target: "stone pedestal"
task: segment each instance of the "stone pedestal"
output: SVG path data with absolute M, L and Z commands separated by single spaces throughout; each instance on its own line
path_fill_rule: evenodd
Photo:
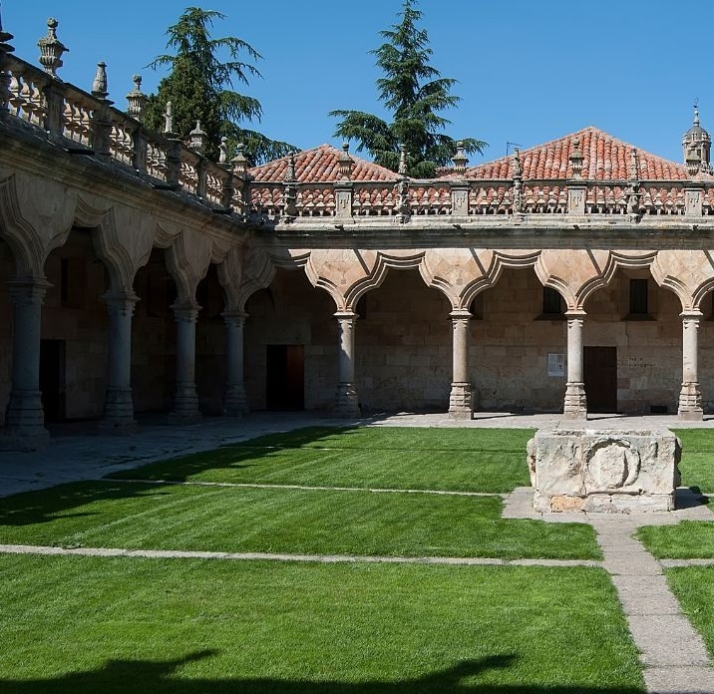
M 665 428 L 632 431 L 579 428 L 573 427 L 566 430 L 550 429 L 539 430 L 528 444 L 528 461 L 532 484 L 535 490 L 533 507 L 540 512 L 582 511 L 604 513 L 629 513 L 645 511 L 670 511 L 674 509 L 675 490 L 680 481 L 678 467 L 681 451 L 678 439 Z

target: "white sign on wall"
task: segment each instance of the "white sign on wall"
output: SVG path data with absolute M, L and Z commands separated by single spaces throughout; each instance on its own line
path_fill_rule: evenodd
M 548 376 L 553 377 L 564 377 L 565 355 L 561 353 L 548 353 Z

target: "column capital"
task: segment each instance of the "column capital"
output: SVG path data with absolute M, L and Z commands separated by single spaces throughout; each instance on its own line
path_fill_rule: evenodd
M 185 302 L 176 302 L 169 307 L 173 310 L 176 322 L 182 322 L 195 323 L 201 307 L 196 301 L 187 301 Z
M 449 317 L 453 320 L 470 320 L 474 316 L 468 309 L 462 308 L 460 309 L 454 309 L 449 313 Z
M 119 291 L 110 291 L 102 295 L 101 298 L 107 305 L 108 311 L 116 311 L 125 316 L 133 314 L 135 305 L 140 299 L 131 289 Z
M 703 314 L 701 310 L 697 309 L 688 309 L 683 311 L 679 314 L 683 322 L 686 321 L 699 321 L 703 318 Z
M 47 289 L 53 286 L 45 277 L 16 277 L 7 281 L 8 290 L 13 302 L 23 301 L 28 302 L 43 302 Z
M 249 315 L 244 311 L 239 310 L 224 310 L 221 314 L 226 324 L 233 325 L 237 327 L 243 327 L 246 319 Z
M 340 321 L 354 320 L 358 317 L 357 313 L 351 310 L 346 310 L 344 311 L 338 311 L 334 313 L 334 316 Z
M 576 319 L 584 320 L 588 314 L 582 309 L 570 309 L 565 311 L 563 315 L 569 320 L 578 320 Z

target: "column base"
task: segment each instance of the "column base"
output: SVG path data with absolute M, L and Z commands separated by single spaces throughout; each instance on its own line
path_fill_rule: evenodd
M 453 419 L 471 419 L 473 414 L 474 405 L 473 390 L 471 384 L 467 382 L 454 382 L 451 387 L 448 416 Z
M 27 452 L 40 451 L 47 447 L 50 441 L 50 436 L 48 431 L 44 427 L 31 429 L 20 427 L 6 427 L 0 430 L 0 450 L 6 451 Z
M 137 428 L 137 424 L 134 417 L 132 393 L 131 388 L 108 388 L 105 397 L 104 415 L 98 426 L 99 433 L 108 434 L 127 435 L 135 432 Z
M 335 417 L 349 419 L 357 419 L 361 417 L 361 409 L 359 405 L 356 387 L 353 383 L 341 383 L 338 386 L 333 414 Z
M 683 383 L 680 393 L 678 408 L 678 416 L 681 421 L 703 421 L 703 409 L 701 403 L 701 395 L 698 382 L 690 382 L 688 383 Z
M 247 395 L 243 384 L 235 384 L 233 385 L 228 385 L 224 393 L 223 412 L 224 416 L 236 417 L 240 417 L 249 412 L 247 400 Z
M 44 415 L 40 391 L 19 391 L 15 390 L 11 394 L 5 417 L 5 427 L 0 432 L 0 450 L 8 450 L 28 452 L 43 449 L 49 442 L 50 438 L 49 433 L 44 425 Z
M 570 382 L 566 384 L 566 389 L 564 399 L 563 417 L 567 419 L 576 419 L 583 420 L 587 419 L 587 402 L 584 383 L 580 382 Z
M 173 408 L 169 415 L 169 420 L 171 424 L 187 424 L 194 423 L 201 420 L 202 416 L 199 410 L 198 396 L 194 384 L 182 385 L 177 388 L 173 403 Z

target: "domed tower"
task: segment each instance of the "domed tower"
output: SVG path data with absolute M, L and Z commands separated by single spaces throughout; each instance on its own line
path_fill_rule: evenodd
M 698 173 L 712 173 L 712 167 L 710 161 L 711 141 L 711 137 L 707 131 L 700 126 L 699 113 L 697 104 L 694 105 L 694 119 L 693 126 L 684 134 L 682 142 L 684 159 L 690 175 L 695 175 Z

